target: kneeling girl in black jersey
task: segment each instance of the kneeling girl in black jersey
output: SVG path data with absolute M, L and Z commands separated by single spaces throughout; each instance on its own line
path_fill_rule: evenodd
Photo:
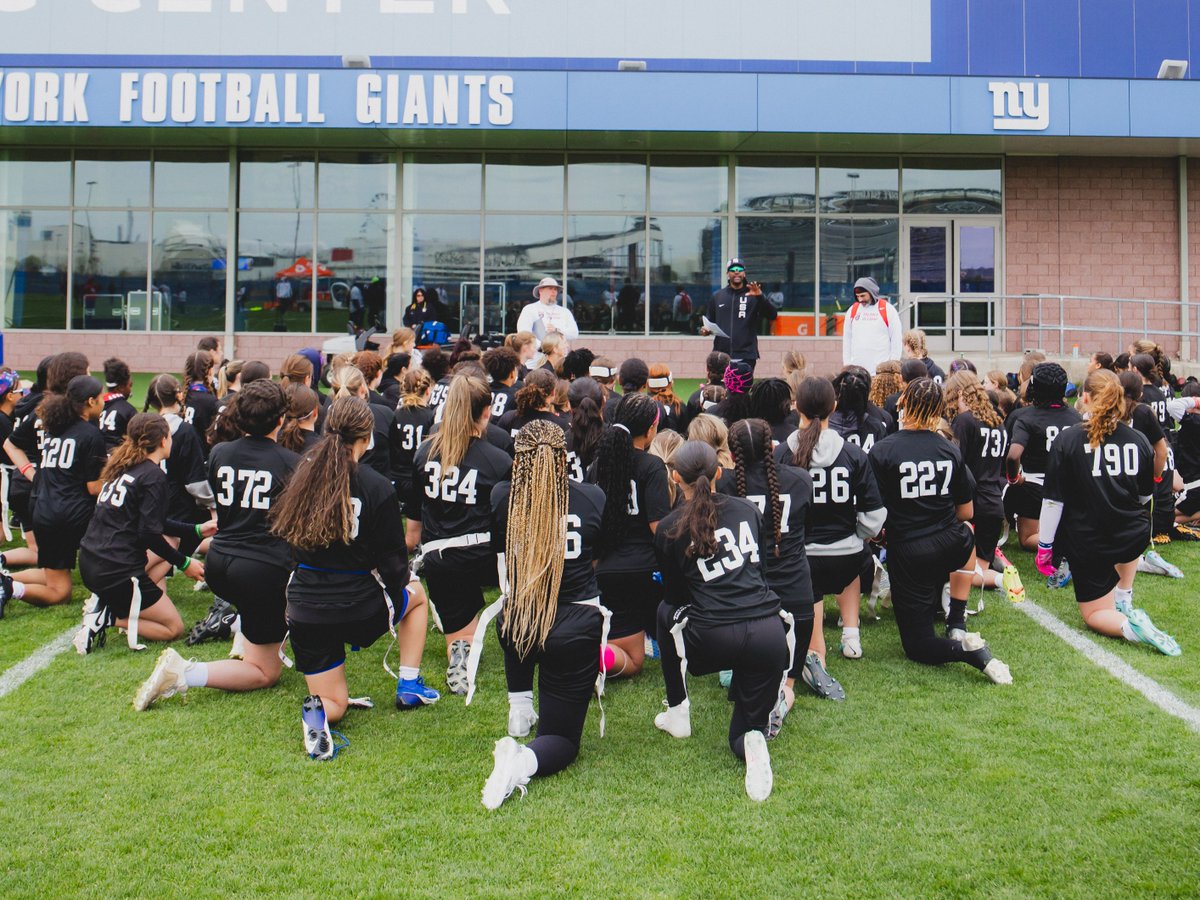
M 604 495 L 595 485 L 577 483 L 567 478 L 567 454 L 562 429 L 548 420 L 529 422 L 516 436 L 512 481 L 499 483 L 492 491 L 493 539 L 503 552 L 507 599 L 496 628 L 504 653 L 509 702 L 508 736 L 496 742 L 493 771 L 483 789 L 483 806 L 495 810 L 516 788 L 524 789 L 531 777 L 552 775 L 570 765 L 578 754 L 587 708 L 598 674 L 603 625 L 593 564 L 595 544 L 600 534 Z M 513 739 L 526 736 L 537 722 L 537 738 L 523 747 Z M 533 683 L 535 666 L 538 673 L 538 713 L 533 708 Z
M 182 636 L 184 627 L 178 611 L 147 572 L 147 551 L 153 551 L 195 581 L 204 578 L 204 567 L 169 545 L 162 535 L 196 534 L 194 524 L 167 519 L 170 498 L 167 477 L 160 466 L 170 453 L 172 442 L 168 422 L 156 413 L 136 413 L 129 421 L 124 438 L 103 469 L 97 505 L 80 547 L 80 575 L 93 596 L 84 608 L 83 623 L 73 642 L 78 653 L 85 654 L 104 642 L 106 628 L 113 625 L 127 629 L 130 647 L 139 650 L 138 636 L 155 641 L 172 641 Z
M 397 637 L 400 662 L 396 699 L 398 709 L 427 705 L 440 699 L 437 692 L 425 686 L 419 672 L 427 625 L 427 605 L 419 582 L 410 582 L 399 507 L 391 482 L 360 461 L 372 438 L 374 417 L 366 402 L 349 396 L 334 400 L 325 422 L 325 433 L 316 449 L 300 461 L 290 481 L 271 506 L 272 532 L 292 546 L 296 567 L 287 589 L 287 617 L 298 670 L 304 674 L 309 692 L 302 705 L 302 722 L 306 753 L 313 759 L 328 760 L 337 753 L 328 725 L 340 721 L 350 704 L 345 671 L 345 646 L 368 647 L 390 631 Z
M 675 452 L 672 479 L 679 485 L 685 500 L 661 521 L 654 541 L 663 576 L 664 598 L 658 613 L 658 632 L 668 709 L 655 717 L 655 726 L 680 739 L 691 735 L 690 706 L 685 681 L 688 669 L 698 675 L 731 668 L 733 709 L 728 736 L 731 751 L 746 762 L 745 788 L 752 800 L 764 800 L 770 794 L 773 780 L 765 736 L 791 661 L 792 641 L 784 626 L 779 599 L 767 584 L 761 563 L 762 518 L 754 504 L 743 498 L 713 493 L 720 475 L 715 452 L 707 445 L 689 440 Z
M 1117 375 L 1100 369 L 1087 376 L 1081 400 L 1089 420 L 1059 433 L 1050 452 L 1046 473 L 1037 566 L 1045 575 L 1053 572 L 1051 559 L 1055 545 L 1071 566 L 1075 595 L 1086 625 L 1097 633 L 1150 645 L 1169 656 L 1180 655 L 1180 646 L 1169 636 L 1154 626 L 1146 612 L 1133 606 L 1132 588 L 1137 562 L 1148 541 L 1151 528 L 1149 510 L 1154 488 L 1153 453 L 1148 440 L 1123 421 L 1127 411 L 1125 396 Z
M 240 629 L 234 643 L 241 658 L 208 663 L 189 663 L 172 648 L 165 649 L 151 675 L 136 694 L 134 708 L 143 711 L 157 699 L 187 692 L 187 688 L 208 687 L 232 691 L 250 691 L 275 685 L 283 669 L 279 650 L 286 634 L 286 589 L 292 571 L 290 550 L 285 542 L 269 532 L 268 518 L 271 507 L 289 479 L 300 457 L 276 443 L 286 407 L 284 392 L 275 382 L 260 379 L 240 390 L 236 406 L 225 414 L 235 416 L 237 427 L 246 436 L 214 446 L 209 460 L 208 477 L 216 502 L 218 533 L 213 537 L 206 559 L 206 581 L 216 596 L 234 604 L 240 617 Z
M 764 520 L 761 560 L 768 586 L 779 598 L 781 606 L 795 618 L 795 646 L 807 650 L 814 625 L 814 599 L 810 569 L 805 549 L 805 524 L 813 494 L 814 480 L 804 468 L 777 465 L 773 454 L 771 426 L 763 419 L 742 419 L 730 427 L 730 448 L 735 462 L 734 477 L 717 482 L 717 491 L 751 500 Z M 795 663 L 772 715 L 768 736 L 774 737 L 794 702 L 793 687 Z
M 1006 684 L 1012 681 L 1008 666 L 992 656 L 980 635 L 965 632 L 965 609 L 976 565 L 975 536 L 966 523 L 973 517 L 974 480 L 957 447 L 935 431 L 941 420 L 944 392 L 931 378 L 921 378 L 908 383 L 898 405 L 903 414 L 900 430 L 876 444 L 869 457 L 887 508 L 888 563 L 894 611 L 904 650 L 909 659 L 929 665 L 963 661 L 982 671 L 992 682 Z M 946 639 L 935 636 L 933 622 L 947 574 L 950 580 L 951 596 Z

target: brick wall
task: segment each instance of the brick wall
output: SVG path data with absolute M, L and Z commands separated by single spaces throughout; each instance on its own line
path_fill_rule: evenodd
M 1122 304 L 1120 327 L 1140 334 L 1145 330 L 1173 355 L 1180 350 L 1180 338 L 1158 333 L 1179 329 L 1178 161 L 1173 158 L 1011 157 L 1006 160 L 1006 289 L 1008 294 L 1037 293 L 1171 301 L 1163 305 L 1149 307 L 1144 329 L 1141 304 Z M 1118 327 L 1116 305 L 1067 301 L 1060 315 L 1058 302 L 1043 303 L 1039 314 L 1035 303 L 1026 303 L 1024 318 L 1020 313 L 1021 303 L 1008 302 L 1008 324 L 1026 323 L 1030 326 L 1018 334 L 1010 334 L 1006 349 L 1016 351 L 1028 346 L 1058 350 L 1058 326 L 1063 317 L 1069 328 L 1063 341 L 1066 353 L 1078 342 L 1082 354 L 1103 348 L 1117 351 L 1125 341 L 1118 336 L 1087 329 L 1090 323 L 1104 322 L 1104 327 Z M 1192 242 L 1200 263 L 1200 236 Z M 1200 225 L 1200 210 L 1194 210 L 1191 221 Z

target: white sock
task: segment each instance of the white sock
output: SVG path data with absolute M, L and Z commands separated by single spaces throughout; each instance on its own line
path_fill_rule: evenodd
M 851 627 L 847 626 L 842 628 L 843 636 L 848 637 L 855 637 L 859 636 L 860 630 L 858 627 Z
M 208 664 L 196 662 L 192 664 L 185 670 L 184 674 L 185 682 L 189 688 L 196 687 L 206 687 L 208 679 Z
M 231 624 L 231 633 L 240 633 L 242 628 L 242 622 L 240 614 L 234 617 L 235 618 Z
M 538 761 L 535 753 L 527 746 L 523 746 L 520 751 L 519 756 L 525 775 L 532 777 L 538 770 Z
M 1118 587 L 1115 591 L 1115 598 L 1117 602 L 1122 602 L 1127 603 L 1132 607 L 1133 595 L 1133 589 L 1123 589 Z
M 992 577 L 994 589 L 999 590 L 1003 589 L 1003 574 L 999 572 L 991 571 L 989 573 Z
M 1141 643 L 1141 641 L 1134 631 L 1128 619 L 1125 619 L 1122 624 L 1122 633 L 1124 638 L 1128 641 L 1134 643 Z
M 20 599 L 24 597 L 26 592 L 26 586 L 23 582 L 13 581 L 13 599 Z
M 533 712 L 533 693 L 531 689 L 530 691 L 514 692 L 508 692 L 509 705 L 511 709 L 517 709 L 526 712 Z
M 407 681 L 415 680 L 419 675 L 419 667 L 408 667 L 403 665 L 399 667 L 399 676 L 400 680 Z

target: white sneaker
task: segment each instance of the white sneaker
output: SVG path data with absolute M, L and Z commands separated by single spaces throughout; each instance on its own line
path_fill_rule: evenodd
M 245 659 L 246 649 L 246 640 L 240 631 L 234 631 L 231 648 L 228 655 L 232 659 Z
M 944 617 L 948 617 L 950 609 L 950 586 L 948 582 L 943 587 L 941 598 L 941 605 Z
M 674 707 L 669 707 L 663 712 L 656 715 L 654 721 L 655 726 L 677 738 L 681 739 L 690 737 L 691 733 L 690 718 L 690 701 L 685 699 L 682 703 Z
M 1013 679 L 1009 667 L 999 659 L 993 658 L 985 667 L 983 672 L 993 683 L 1001 685 L 1009 685 L 1013 683 Z
M 985 649 L 988 645 L 986 641 L 982 638 L 980 633 L 972 632 L 967 632 L 956 629 L 953 630 L 961 636 L 950 639 L 959 640 L 962 644 L 964 650 L 971 651 L 975 651 Z
M 81 655 L 87 655 L 95 648 L 105 646 L 105 630 L 111 623 L 109 611 L 106 607 L 100 606 L 99 598 L 93 594 L 84 604 L 81 627 L 71 641 L 77 653 Z
M 320 696 L 308 695 L 302 703 L 302 730 L 306 754 L 313 760 L 326 761 L 333 759 L 337 752 Z
M 855 633 L 849 633 L 845 628 L 843 630 L 840 646 L 841 653 L 844 657 L 850 659 L 860 659 L 863 655 L 860 636 L 856 629 Z
M 507 731 L 508 735 L 514 738 L 528 736 L 532 727 L 538 720 L 538 714 L 532 709 L 524 709 L 511 706 L 508 713 L 508 726 Z
M 523 797 L 527 792 L 525 786 L 530 781 L 530 776 L 524 773 L 527 767 L 523 756 L 526 749 L 509 736 L 496 741 L 494 751 L 494 767 L 482 790 L 482 804 L 489 810 L 496 810 L 515 790 L 519 789 Z
M 168 647 L 162 651 L 151 674 L 138 689 L 133 702 L 134 710 L 145 711 L 156 700 L 168 698 L 177 694 L 183 695 L 188 690 L 184 674 L 190 663 L 172 648 Z
M 1181 579 L 1185 577 L 1183 572 L 1176 566 L 1166 561 L 1157 551 L 1149 550 L 1138 560 L 1137 571 L 1150 574 L 1162 575 L 1170 578 Z
M 973 649 L 965 647 L 965 639 L 968 633 L 964 629 L 958 628 L 952 628 L 947 631 L 946 636 L 948 640 L 964 642 L 964 649 Z
M 744 749 L 746 760 L 745 789 L 750 799 L 761 802 L 769 798 L 773 785 L 773 776 L 766 739 L 760 731 L 752 730 L 744 735 Z

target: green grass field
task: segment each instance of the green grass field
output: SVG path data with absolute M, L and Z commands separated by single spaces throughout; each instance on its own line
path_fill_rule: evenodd
M 675 741 L 651 725 L 664 694 L 657 661 L 632 682 L 611 684 L 606 701 L 608 737 L 600 739 L 594 703 L 577 764 L 489 814 L 478 801 L 495 740 L 505 732 L 506 702 L 501 657 L 491 635 L 472 707 L 447 694 L 435 707 L 400 713 L 391 704 L 394 685 L 381 667 L 383 643 L 350 656 L 351 693 L 372 695 L 376 709 L 352 712 L 340 727 L 352 744 L 330 763 L 313 763 L 303 755 L 298 718 L 304 679 L 289 670 L 275 689 L 239 696 L 199 689 L 138 715 L 129 706 L 134 691 L 153 666 L 158 647 L 133 654 L 114 630 L 107 647 L 84 659 L 69 651 L 1 701 L 0 895 L 379 895 L 1038 896 L 1196 895 L 1200 878 L 1200 736 L 1104 672 L 991 592 L 985 613 L 972 621 L 1014 671 L 1014 686 L 994 687 L 969 667 L 924 668 L 904 660 L 890 611 L 863 627 L 864 660 L 837 657 L 836 617 L 829 618 L 830 668 L 846 687 L 849 700 L 838 705 L 803 694 L 772 749 L 776 790 L 761 806 L 744 797 L 741 766 L 726 749 L 729 706 L 714 677 L 692 678 L 693 738 Z M 1200 620 L 1193 612 L 1200 548 L 1175 544 L 1163 552 L 1189 574 L 1185 582 L 1139 574 L 1135 597 L 1185 648 L 1180 659 L 1101 637 L 1095 639 L 1191 704 L 1200 704 Z M 43 611 L 15 602 L 0 625 L 0 673 L 79 622 L 82 587 L 69 606 Z M 1071 592 L 1047 590 L 1027 554 L 1016 554 L 1032 598 L 1082 632 Z M 203 614 L 211 598 L 177 577 L 170 586 L 188 625 Z M 431 633 L 423 670 L 432 686 L 444 688 L 442 639 Z M 193 650 L 200 659 L 222 658 L 229 645 L 208 643 Z

